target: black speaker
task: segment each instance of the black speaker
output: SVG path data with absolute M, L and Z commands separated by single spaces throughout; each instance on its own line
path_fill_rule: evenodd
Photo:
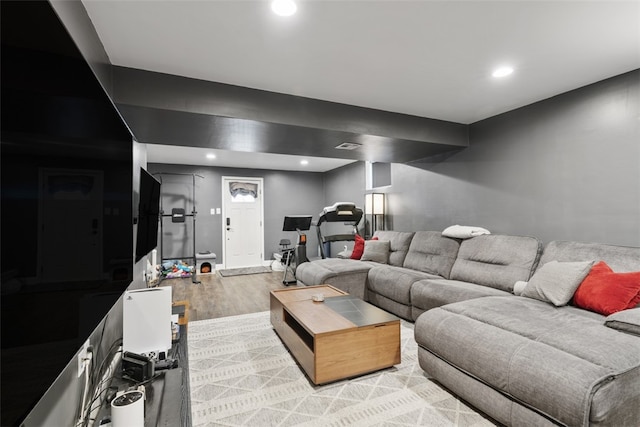
M 145 356 L 130 352 L 125 352 L 122 359 L 122 374 L 123 378 L 138 382 L 143 382 L 152 378 L 155 372 L 154 361 L 151 359 Z

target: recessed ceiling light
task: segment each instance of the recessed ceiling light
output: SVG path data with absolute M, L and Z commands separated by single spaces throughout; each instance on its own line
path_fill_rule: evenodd
M 300 163 L 302 165 L 308 165 L 309 161 L 308 163 L 308 160 L 301 160 Z
M 508 66 L 502 66 L 504 67 L 497 68 L 492 74 L 492 76 L 497 78 L 504 77 L 505 77 L 513 73 L 514 69 L 512 67 Z
M 207 155 L 206 153 L 206 158 L 211 159 L 215 159 L 216 157 L 216 155 L 212 153 L 208 153 Z
M 280 16 L 291 16 L 296 12 L 297 8 L 296 3 L 292 0 L 273 0 L 271 4 L 271 8 L 274 13 Z

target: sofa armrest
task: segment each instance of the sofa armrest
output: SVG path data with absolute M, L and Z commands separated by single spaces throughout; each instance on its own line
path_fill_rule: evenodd
M 633 308 L 614 313 L 605 318 L 605 326 L 625 332 L 633 335 L 640 336 L 640 308 Z

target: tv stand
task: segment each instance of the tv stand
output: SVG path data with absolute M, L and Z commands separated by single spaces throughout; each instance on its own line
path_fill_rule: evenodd
M 180 336 L 179 341 L 173 344 L 168 356 L 178 362 L 178 368 L 156 371 L 157 377 L 145 385 L 146 391 L 144 426 L 191 426 L 191 409 L 188 365 L 187 342 L 187 327 L 186 322 L 180 326 Z M 119 363 L 111 385 L 117 387 L 119 391 L 126 390 L 134 384 L 122 378 L 122 371 Z M 102 406 L 96 418 L 96 427 L 103 420 L 110 418 L 110 402 L 105 401 Z

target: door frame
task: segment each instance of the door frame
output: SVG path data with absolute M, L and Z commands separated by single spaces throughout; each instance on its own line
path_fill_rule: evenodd
M 221 219 L 222 235 L 222 252 L 223 256 L 222 263 L 222 268 L 227 268 L 226 245 L 227 240 L 226 231 L 226 224 L 225 219 L 227 216 L 227 205 L 225 191 L 228 191 L 227 181 L 229 180 L 238 181 L 258 181 L 259 185 L 260 202 L 259 211 L 260 211 L 261 233 L 259 237 L 259 250 L 261 254 L 261 265 L 264 265 L 264 228 L 264 199 L 265 195 L 264 188 L 264 177 L 253 177 L 225 176 L 221 176 L 221 193 L 222 215 Z

